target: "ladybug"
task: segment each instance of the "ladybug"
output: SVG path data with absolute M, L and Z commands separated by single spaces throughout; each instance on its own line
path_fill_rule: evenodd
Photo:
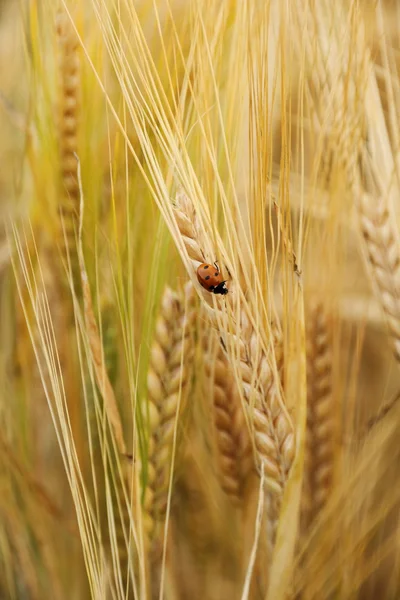
M 197 270 L 197 277 L 199 282 L 201 286 L 211 293 L 225 295 L 229 292 L 225 284 L 227 282 L 222 279 L 222 276 L 216 264 L 212 265 L 205 263 L 201 263 Z

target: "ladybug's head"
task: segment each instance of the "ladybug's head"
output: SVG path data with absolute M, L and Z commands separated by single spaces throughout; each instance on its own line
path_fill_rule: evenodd
M 223 281 L 217 285 L 213 290 L 213 293 L 216 294 L 226 295 L 229 291 L 227 287 L 226 286 L 226 281 Z

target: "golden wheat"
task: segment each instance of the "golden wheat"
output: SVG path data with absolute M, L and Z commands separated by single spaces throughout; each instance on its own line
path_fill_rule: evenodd
M 270 549 L 274 546 L 283 494 L 289 471 L 292 464 L 295 452 L 295 439 L 292 421 L 283 403 L 280 381 L 276 377 L 271 367 L 271 359 L 273 355 L 268 359 L 257 340 L 257 333 L 246 317 L 242 315 L 242 350 L 240 360 L 240 376 L 245 398 L 248 404 L 248 416 L 254 432 L 254 442 L 258 467 L 263 472 L 266 479 L 267 504 L 266 509 L 267 536 Z M 280 348 L 276 353 L 281 359 Z
M 156 321 L 154 337 L 151 349 L 147 383 L 148 390 L 149 434 L 147 480 L 144 500 L 145 518 L 145 526 L 151 545 L 160 544 L 168 501 L 168 494 L 174 461 L 174 448 L 178 422 L 182 414 L 190 385 L 193 355 L 193 343 L 192 339 L 194 318 L 192 284 L 187 284 L 184 295 L 180 297 L 168 287 L 164 291 L 159 314 Z
M 396 359 L 400 361 L 400 248 L 397 228 L 389 211 L 385 197 L 375 198 L 365 194 L 357 205 L 359 213 L 359 220 L 369 264 L 371 276 L 375 285 L 381 305 L 386 317 Z
M 235 381 L 227 359 L 221 347 L 217 336 L 212 334 L 206 336 L 205 343 L 204 363 L 206 378 L 206 391 L 211 394 L 213 403 L 213 415 L 219 479 L 222 488 L 235 504 L 242 503 L 246 480 L 252 467 L 252 461 L 251 445 L 248 431 Z
M 15 123 L 2 123 L 0 194 L 26 220 L 21 228 L 13 223 L 16 251 L 11 256 L 30 341 L 25 335 L 5 271 L 0 272 L 0 311 L 5 332 L 0 349 L 1 423 L 0 464 L 0 596 L 68 598 L 224 598 L 260 599 L 398 597 L 399 536 L 396 527 L 399 502 L 398 467 L 398 373 L 370 332 L 372 323 L 367 276 L 356 265 L 361 249 L 393 342 L 396 358 L 400 360 L 400 255 L 398 231 L 399 63 L 398 10 L 387 19 L 388 4 L 322 0 L 306 3 L 212 1 L 61 2 L 62 14 L 52 1 L 16 3 L 0 0 L 0 65 L 3 114 L 20 113 L 18 133 L 27 136 L 15 169 L 10 167 L 7 138 L 13 139 Z M 28 7 L 23 29 L 30 72 L 20 80 L 31 93 L 26 106 L 13 92 L 15 74 L 7 63 L 13 47 L 9 32 L 17 3 Z M 223 297 L 207 292 L 196 279 L 198 264 L 217 261 L 230 293 Z M 336 445 L 339 413 L 352 423 L 359 415 L 369 428 L 359 444 L 351 425 L 346 449 Z M 64 257 L 53 250 L 62 245 L 54 232 L 54 206 L 59 212 L 73 276 L 66 294 Z M 84 256 L 82 246 L 83 200 L 79 155 L 87 204 Z M 344 306 L 338 335 L 331 306 Z M 15 341 L 20 365 L 19 381 L 9 349 Z M 189 399 L 196 410 L 186 430 L 184 414 Z M 183 293 L 173 291 L 183 275 L 191 280 Z M 341 291 L 352 285 L 349 311 Z M 38 366 L 34 371 L 27 343 L 32 343 Z M 196 293 L 201 307 L 195 336 Z M 366 11 L 371 13 L 373 25 L 366 33 Z M 42 387 L 49 407 L 41 410 Z M 164 289 L 158 315 L 153 310 Z M 355 211 L 361 235 L 353 228 Z M 48 490 L 61 495 L 55 504 Z M 59 118 L 53 127 L 55 103 Z
M 323 508 L 328 498 L 333 485 L 334 472 L 338 446 L 337 427 L 337 408 L 334 404 L 332 388 L 333 381 L 332 368 L 333 357 L 331 324 L 321 303 L 317 303 L 310 313 L 307 334 L 307 416 L 306 449 L 302 514 L 304 528 L 308 528 Z
M 61 214 L 63 218 L 62 226 L 65 233 L 67 251 L 71 261 L 72 271 L 76 278 L 78 272 L 76 246 L 76 227 L 78 220 L 80 195 L 77 169 L 79 116 L 80 92 L 80 60 L 78 50 L 78 39 L 67 14 L 60 12 L 57 17 L 57 30 L 59 53 L 59 77 L 60 81 L 58 107 L 59 114 L 58 125 L 59 134 L 58 138 L 60 158 L 60 166 L 62 189 L 62 199 L 60 203 Z
M 264 350 L 261 338 L 247 315 L 247 309 L 242 308 L 241 319 L 241 340 L 234 334 L 223 332 L 228 346 L 232 344 L 240 347 L 239 377 L 243 395 L 247 403 L 248 418 L 253 431 L 257 462 L 259 469 L 264 471 L 267 483 L 267 535 L 271 551 L 274 545 L 279 518 L 280 508 L 286 481 L 295 454 L 295 443 L 293 427 L 282 398 L 280 382 L 275 383 L 275 376 Z M 203 247 L 211 243 L 204 234 L 198 222 L 198 216 L 189 198 L 182 192 L 176 204 L 175 213 L 178 227 L 182 236 L 187 253 L 195 265 L 204 259 Z M 216 327 L 221 327 L 221 320 L 224 316 L 222 307 L 207 311 L 208 316 Z

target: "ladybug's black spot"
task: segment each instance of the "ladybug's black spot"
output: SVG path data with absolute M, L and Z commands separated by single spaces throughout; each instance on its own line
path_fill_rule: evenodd
M 209 280 L 210 278 L 210 277 L 208 274 L 205 278 L 205 280 Z
M 214 294 L 219 294 L 224 295 L 228 294 L 228 290 L 225 284 L 227 282 L 223 281 L 217 285 L 213 291 Z
M 215 274 L 216 278 L 219 274 L 219 272 L 216 272 Z
M 204 269 L 208 269 L 209 268 L 207 264 L 206 266 L 205 264 Z

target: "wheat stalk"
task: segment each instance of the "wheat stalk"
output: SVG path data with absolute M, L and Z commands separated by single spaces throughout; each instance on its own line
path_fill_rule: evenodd
M 91 362 L 93 366 L 97 384 L 104 402 L 105 407 L 110 423 L 112 427 L 119 452 L 123 455 L 126 455 L 126 446 L 124 436 L 122 423 L 116 398 L 110 381 L 108 376 L 104 359 L 104 354 L 100 335 L 98 329 L 93 309 L 90 289 L 88 279 L 83 260 L 83 256 L 81 254 L 81 280 L 83 292 L 85 323 L 89 342 Z
M 235 504 L 239 504 L 243 501 L 244 486 L 252 466 L 251 445 L 248 433 L 247 426 L 234 379 L 228 360 L 219 344 L 216 335 L 207 335 L 205 342 L 204 365 L 207 378 L 207 387 L 210 391 L 212 396 L 215 437 L 215 442 L 217 454 L 219 481 L 223 490 Z
M 148 393 L 149 439 L 147 462 L 147 482 L 144 499 L 144 521 L 145 529 L 153 550 L 162 540 L 162 528 L 166 515 L 169 491 L 174 459 L 174 450 L 177 422 L 182 413 L 189 389 L 192 369 L 193 349 L 192 331 L 195 313 L 193 309 L 193 286 L 189 283 L 185 288 L 183 296 L 179 296 L 168 287 L 164 291 L 159 314 L 156 322 L 154 338 L 152 343 L 147 381 Z
M 307 416 L 306 449 L 303 496 L 302 517 L 304 531 L 308 528 L 323 508 L 326 503 L 332 488 L 337 445 L 337 419 L 336 408 L 333 403 L 332 386 L 333 382 L 332 365 L 332 346 L 330 322 L 321 303 L 317 303 L 310 314 L 307 336 Z

